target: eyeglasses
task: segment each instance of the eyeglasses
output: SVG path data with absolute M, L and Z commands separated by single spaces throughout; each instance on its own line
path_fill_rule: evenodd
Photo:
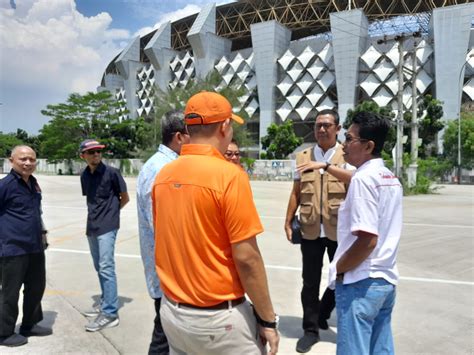
M 349 136 L 351 135 L 346 135 L 344 144 L 351 144 L 351 143 L 356 141 L 363 142 L 370 141 L 367 139 L 360 138 Z
M 85 153 L 89 155 L 93 155 L 97 153 L 100 154 L 103 152 L 100 150 L 87 150 Z
M 334 123 L 318 123 L 316 124 L 315 125 L 316 129 L 319 130 L 322 128 L 324 128 L 326 130 L 330 128 L 332 126 L 336 124 Z
M 238 157 L 240 156 L 240 152 L 238 151 L 227 151 L 226 150 L 225 155 L 228 158 L 232 158 L 233 156 Z

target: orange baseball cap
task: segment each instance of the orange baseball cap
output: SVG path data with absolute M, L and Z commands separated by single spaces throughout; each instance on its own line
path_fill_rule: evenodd
M 243 119 L 233 113 L 231 104 L 225 97 L 217 93 L 213 92 L 202 91 L 202 92 L 196 94 L 189 99 L 184 110 L 185 118 L 185 123 L 188 125 L 205 125 L 224 121 L 229 118 L 231 118 L 236 122 L 240 124 L 244 123 Z

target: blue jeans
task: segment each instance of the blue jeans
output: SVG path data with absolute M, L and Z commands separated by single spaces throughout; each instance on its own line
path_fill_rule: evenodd
M 337 355 L 394 354 L 394 349 L 391 328 L 391 314 L 395 301 L 396 287 L 382 278 L 368 278 L 354 283 L 345 285 L 341 282 L 336 282 L 336 306 L 338 319 L 337 350 Z
M 99 236 L 95 237 L 88 236 L 88 240 L 91 254 L 94 263 L 94 267 L 98 274 L 102 294 L 101 297 L 101 312 L 109 316 L 116 316 L 118 312 L 118 305 L 117 282 L 115 270 L 114 251 L 116 238 L 118 230 L 114 230 Z

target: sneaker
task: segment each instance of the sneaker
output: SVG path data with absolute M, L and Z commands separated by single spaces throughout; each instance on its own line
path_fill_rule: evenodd
M 296 351 L 299 353 L 305 353 L 311 350 L 312 346 L 317 343 L 320 339 L 319 334 L 314 332 L 305 332 L 304 336 L 298 340 L 296 347 Z
M 98 317 L 101 312 L 100 305 L 96 304 L 94 304 L 90 310 L 85 310 L 87 311 L 82 312 L 83 315 L 87 317 Z
M 26 337 L 33 336 L 47 336 L 52 334 L 53 333 L 52 329 L 44 327 L 37 325 L 35 325 L 31 327 L 25 327 L 21 326 L 19 332 L 22 336 Z
M 7 337 L 0 337 L 0 346 L 3 345 L 3 346 L 14 347 L 23 345 L 27 343 L 28 343 L 28 339 L 25 337 L 19 334 L 15 333 Z
M 86 325 L 86 331 L 94 332 L 97 331 L 107 328 L 114 327 L 118 325 L 119 325 L 119 320 L 118 316 L 108 316 L 102 313 L 97 316 L 97 318 Z

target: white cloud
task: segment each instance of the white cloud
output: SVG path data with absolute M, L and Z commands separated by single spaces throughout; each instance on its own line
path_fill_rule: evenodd
M 7 111 L 11 115 L 10 109 L 15 99 L 10 92 L 15 88 L 25 88 L 25 92 L 41 91 L 43 99 L 49 91 L 52 100 L 56 100 L 61 96 L 64 101 L 70 92 L 94 91 L 99 84 L 102 74 L 110 60 L 119 53 L 124 43 L 128 43 L 131 38 L 128 30 L 110 28 L 112 19 L 108 13 L 101 13 L 87 18 L 77 11 L 74 0 L 26 0 L 17 2 L 17 10 L 0 7 L 0 71 L 2 79 L 1 87 L 2 117 Z M 36 106 L 37 115 L 41 117 L 40 110 L 54 101 L 40 102 L 33 96 L 21 98 L 25 104 Z M 12 99 L 9 103 L 6 98 Z
M 201 9 L 200 7 L 196 5 L 190 4 L 181 9 L 163 14 L 158 17 L 158 20 L 153 27 L 145 27 L 138 30 L 134 35 L 135 36 L 139 35 L 142 36 L 147 34 L 153 30 L 159 28 L 161 24 L 163 24 L 169 21 L 172 22 L 191 15 L 199 13 Z
M 208 0 L 197 0 L 191 1 L 177 0 L 174 2 L 175 6 L 185 6 L 177 10 L 165 13 L 161 13 L 158 9 L 156 2 L 156 0 L 126 0 L 141 16 L 152 17 L 158 17 L 158 20 L 153 27 L 145 27 L 138 30 L 134 35 L 138 35 L 142 36 L 147 34 L 153 30 L 159 28 L 161 24 L 163 24 L 169 21 L 173 22 L 191 15 L 198 14 L 203 6 L 211 2 Z M 215 2 L 218 5 L 234 2 L 233 0 L 223 0 Z

